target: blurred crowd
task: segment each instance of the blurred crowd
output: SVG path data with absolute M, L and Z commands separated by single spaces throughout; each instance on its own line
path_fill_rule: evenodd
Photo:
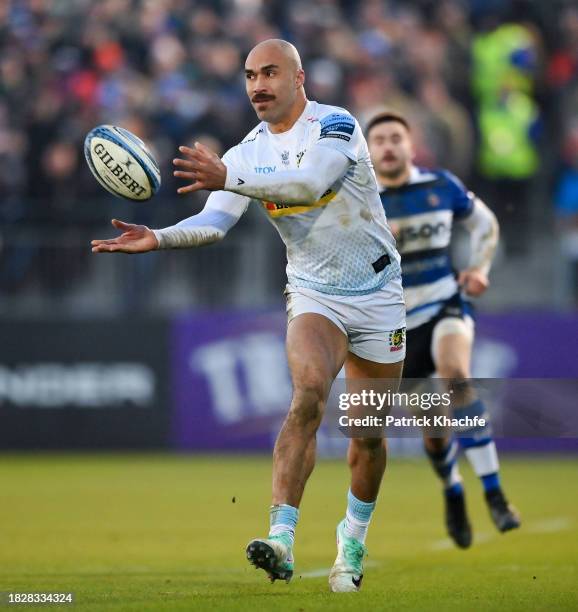
M 22 227 L 87 227 L 103 221 L 103 209 L 88 203 L 105 195 L 85 166 L 82 143 L 87 132 L 100 123 L 120 124 L 150 143 L 161 163 L 164 199 L 172 200 L 175 189 L 170 163 L 178 145 L 200 138 L 221 153 L 241 139 L 254 126 L 256 119 L 246 98 L 243 71 L 244 56 L 257 42 L 270 37 L 283 37 L 295 43 L 303 58 L 308 98 L 346 107 L 362 122 L 387 105 L 409 114 L 417 144 L 417 163 L 447 167 L 476 189 L 495 211 L 503 224 L 507 250 L 524 253 L 532 227 L 559 227 L 564 253 L 578 262 L 578 2 L 527 0 L 218 0 L 16 0 L 0 3 L 0 224 Z M 199 201 L 191 198 L 184 211 L 199 209 Z

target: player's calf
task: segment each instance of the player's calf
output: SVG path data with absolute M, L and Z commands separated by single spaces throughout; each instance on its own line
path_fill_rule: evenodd
M 503 533 L 521 526 L 521 519 L 518 510 L 508 502 L 502 490 L 499 488 L 485 492 L 485 497 L 492 520 L 499 531 Z
M 521 519 L 517 510 L 507 500 L 501 486 L 498 456 L 496 446 L 491 436 L 491 431 L 488 426 L 487 430 L 472 432 L 475 437 L 460 438 L 460 444 L 465 450 L 466 455 L 483 486 L 485 499 L 493 522 L 500 532 L 505 532 L 520 527 Z M 478 411 L 484 409 L 480 407 Z
M 445 518 L 446 529 L 450 537 L 459 548 L 468 548 L 472 541 L 472 531 L 467 514 L 465 502 L 465 493 L 463 488 L 462 479 L 457 466 L 457 458 L 458 446 L 457 441 L 439 438 L 424 438 L 424 444 L 426 453 L 435 472 L 443 483 L 444 490 Z

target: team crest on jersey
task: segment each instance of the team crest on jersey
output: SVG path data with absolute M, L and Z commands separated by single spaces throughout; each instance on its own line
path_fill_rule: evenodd
M 439 196 L 432 192 L 429 192 L 427 199 L 429 206 L 434 207 L 435 207 L 439 206 L 441 200 L 440 200 Z
M 390 352 L 396 352 L 402 350 L 404 346 L 405 342 L 405 338 L 406 328 L 400 328 L 390 332 L 389 335 L 389 340 Z
M 286 150 L 282 152 L 281 156 L 283 165 L 289 165 L 289 156 L 290 154 L 288 150 Z

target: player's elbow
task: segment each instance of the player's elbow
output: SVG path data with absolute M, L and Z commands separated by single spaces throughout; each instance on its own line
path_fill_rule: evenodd
M 491 215 L 491 220 L 490 218 L 492 236 L 493 236 L 495 242 L 497 243 L 499 239 L 500 235 L 500 226 L 497 218 L 493 211 L 490 211 Z
M 304 203 L 306 205 L 311 205 L 317 203 L 319 200 L 327 190 L 327 186 L 322 177 L 312 176 L 310 175 L 308 179 L 300 181 L 300 203 Z
M 497 244 L 499 239 L 500 231 L 499 223 L 497 218 L 494 212 L 484 203 L 480 200 L 477 200 L 477 206 L 481 209 L 482 215 L 482 222 L 485 223 L 490 240 L 493 244 Z

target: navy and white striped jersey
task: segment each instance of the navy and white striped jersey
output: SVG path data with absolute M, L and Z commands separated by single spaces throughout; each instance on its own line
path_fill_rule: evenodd
M 412 329 L 428 321 L 438 313 L 444 302 L 459 290 L 450 259 L 450 245 L 453 221 L 465 219 L 473 212 L 475 198 L 453 174 L 444 170 L 429 170 L 413 167 L 408 182 L 400 187 L 383 189 L 379 194 L 388 219 L 396 229 L 397 249 L 401 255 L 402 275 L 407 312 L 407 328 Z

